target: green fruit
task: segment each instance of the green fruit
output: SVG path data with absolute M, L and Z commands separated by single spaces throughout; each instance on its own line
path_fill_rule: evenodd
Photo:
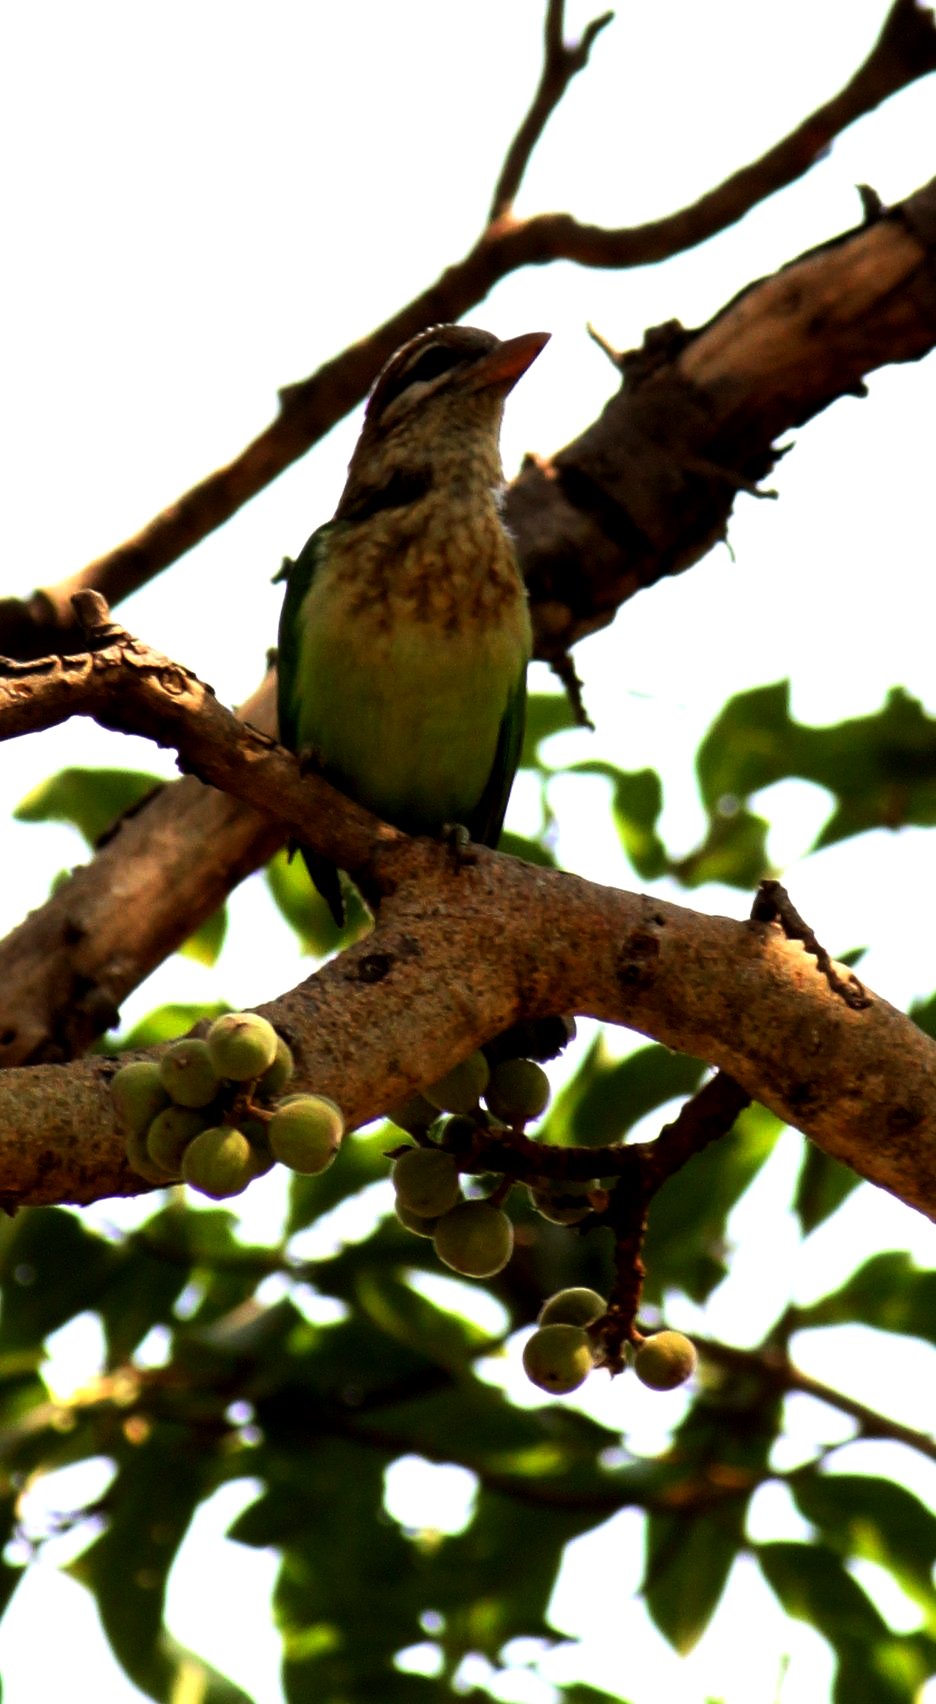
M 273 1156 L 267 1149 L 251 1141 L 249 1142 L 252 1177 L 257 1177 L 265 1175 L 272 1170 L 275 1163 Z
M 259 1092 L 265 1099 L 272 1099 L 280 1095 L 293 1074 L 295 1067 L 292 1052 L 281 1036 L 276 1036 L 276 1053 L 273 1062 L 263 1074 L 258 1085 Z
M 435 1251 L 444 1264 L 460 1274 L 479 1278 L 490 1277 L 501 1271 L 510 1259 L 513 1246 L 513 1227 L 508 1217 L 501 1209 L 486 1201 L 465 1201 L 457 1204 L 440 1218 L 434 1236 Z
M 439 1116 L 438 1109 L 422 1095 L 417 1093 L 395 1104 L 386 1110 L 386 1116 L 390 1121 L 408 1133 L 414 1135 L 426 1133 Z
M 151 1183 L 161 1186 L 165 1186 L 177 1180 L 179 1174 L 172 1175 L 163 1170 L 149 1155 L 145 1132 L 128 1132 L 125 1141 L 125 1148 L 128 1161 L 134 1172 Z
M 206 1125 L 205 1114 L 199 1110 L 170 1104 L 150 1124 L 146 1137 L 147 1151 L 155 1164 L 177 1179 L 180 1175 L 183 1155 L 189 1143 Z
M 554 1190 L 531 1188 L 529 1192 L 532 1205 L 539 1214 L 553 1223 L 570 1225 L 581 1222 L 592 1209 L 587 1195 L 592 1185 L 581 1183 L 565 1183 L 556 1185 Z
M 434 1083 L 424 1089 L 425 1099 L 441 1111 L 460 1114 L 467 1114 L 473 1111 L 487 1086 L 489 1078 L 489 1068 L 483 1053 L 476 1051 Z
M 151 1061 L 135 1061 L 122 1066 L 110 1081 L 110 1090 L 118 1122 L 126 1133 L 143 1135 L 154 1117 L 168 1104 L 169 1097 L 162 1081 L 159 1064 Z
M 566 1324 L 583 1328 L 592 1324 L 606 1312 L 607 1303 L 599 1293 L 589 1287 L 570 1287 L 555 1293 L 544 1302 L 538 1317 L 538 1323 L 542 1326 L 549 1324 Z
M 553 1323 L 539 1327 L 528 1340 L 523 1351 L 523 1365 L 528 1377 L 538 1387 L 555 1395 L 568 1394 L 583 1384 L 594 1364 L 590 1342 L 585 1331 L 571 1324 Z
M 697 1365 L 697 1355 L 693 1343 L 681 1333 L 663 1329 L 644 1340 L 635 1353 L 634 1366 L 637 1377 L 649 1388 L 660 1391 L 674 1390 L 689 1378 Z
M 308 1175 L 324 1171 L 335 1159 L 344 1131 L 344 1122 L 339 1107 L 331 1100 L 321 1095 L 301 1095 L 280 1103 L 267 1126 L 267 1139 L 274 1158 L 293 1170 Z
M 528 1059 L 504 1060 L 494 1068 L 485 1095 L 486 1105 L 493 1115 L 512 1127 L 518 1126 L 538 1117 L 546 1109 L 550 1096 L 550 1081 L 541 1066 Z
M 411 1148 L 399 1155 L 392 1168 L 392 1180 L 399 1200 L 411 1211 L 424 1217 L 439 1216 L 453 1207 L 460 1198 L 459 1174 L 452 1156 L 438 1149 Z
M 254 1175 L 250 1144 L 241 1130 L 223 1124 L 203 1130 L 187 1145 L 182 1163 L 182 1176 L 191 1186 L 215 1199 L 223 1199 L 241 1193 Z
M 417 1235 L 430 1239 L 434 1236 L 439 1220 L 438 1216 L 426 1217 L 416 1213 L 406 1206 L 397 1198 L 395 1204 L 395 1213 L 400 1223 L 407 1229 Z
M 216 1097 L 220 1084 L 207 1043 L 197 1038 L 185 1038 L 174 1043 L 168 1048 L 161 1061 L 160 1072 L 163 1085 L 173 1101 L 180 1106 L 198 1108 L 206 1106 Z
M 248 1081 L 260 1077 L 274 1062 L 277 1050 L 277 1037 L 275 1029 L 266 1019 L 254 1013 L 227 1013 L 213 1022 L 207 1034 L 206 1042 L 214 1069 L 218 1077 L 236 1081 Z

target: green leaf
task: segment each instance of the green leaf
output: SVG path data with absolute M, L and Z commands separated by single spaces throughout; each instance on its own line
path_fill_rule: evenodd
M 108 1525 L 104 1533 L 67 1570 L 94 1593 L 105 1632 L 117 1657 L 133 1682 L 156 1699 L 169 1699 L 176 1666 L 164 1641 L 162 1618 L 167 1575 L 199 1500 L 206 1494 L 213 1455 L 180 1427 L 158 1424 L 136 1448 L 124 1446 L 118 1474 L 107 1495 Z M 250 1703 L 235 1690 L 230 1697 Z
M 718 882 L 748 890 L 772 871 L 766 848 L 769 825 L 764 819 L 736 806 L 734 802 L 721 799 L 714 809 L 705 841 L 695 852 L 671 864 L 671 872 L 685 887 L 694 888 L 709 882 Z
M 700 1151 L 664 1185 L 651 1204 L 643 1253 L 647 1271 L 644 1293 L 647 1300 L 659 1304 L 667 1287 L 680 1287 L 696 1301 L 703 1302 L 727 1272 L 726 1217 L 770 1155 L 783 1127 L 779 1120 L 757 1103 L 740 1113 L 730 1133 Z
M 811 1623 L 834 1647 L 850 1643 L 872 1644 L 887 1633 L 886 1625 L 874 1605 L 845 1569 L 840 1556 L 826 1546 L 787 1541 L 776 1541 L 755 1546 L 754 1552 L 766 1579 L 788 1614 Z
M 843 1556 L 857 1555 L 884 1566 L 896 1576 L 903 1588 L 925 1608 L 936 1631 L 936 1607 L 933 1602 L 932 1574 L 936 1559 L 936 1515 L 900 1484 L 870 1476 L 813 1472 L 791 1478 L 791 1489 L 802 1515 L 819 1529 L 825 1542 Z
M 521 836 L 505 831 L 501 836 L 498 847 L 499 851 L 528 863 L 545 868 L 557 868 L 557 860 L 551 849 L 543 841 Z
M 126 1034 L 108 1038 L 107 1051 L 116 1054 L 125 1051 L 153 1047 L 186 1034 L 200 1021 L 210 1021 L 230 1011 L 231 1007 L 226 1002 L 209 1002 L 201 1004 L 170 1003 L 155 1009 L 144 1017 Z
M 613 783 L 612 812 L 616 828 L 624 850 L 633 868 L 641 880 L 656 880 L 668 870 L 669 863 L 665 847 L 655 828 L 663 806 L 662 782 L 656 771 L 649 769 L 633 772 L 624 772 L 603 761 L 586 761 L 573 766 L 568 773 L 600 775 Z
M 833 1158 L 808 1141 L 804 1146 L 803 1158 L 793 1202 L 794 1210 L 799 1218 L 803 1232 L 807 1234 L 831 1216 L 860 1183 L 860 1178 L 848 1167 Z
M 557 694 L 533 694 L 527 698 L 524 741 L 519 767 L 528 768 L 544 768 L 538 753 L 539 744 L 554 734 L 578 725 L 568 697 L 565 693 Z
M 150 1329 L 159 1324 L 174 1325 L 173 1305 L 188 1281 L 189 1274 L 184 1266 L 158 1257 L 138 1241 L 130 1241 L 121 1246 L 106 1286 L 98 1297 L 96 1307 L 104 1327 L 108 1350 L 108 1365 L 113 1368 L 127 1361 Z
M 862 1704 L 913 1704 L 931 1669 L 936 1644 L 925 1635 L 893 1635 L 872 1603 L 846 1570 L 839 1556 L 826 1546 L 781 1541 L 757 1546 L 754 1552 L 767 1581 L 788 1613 L 813 1625 L 837 1651 L 840 1661 L 834 1692 L 835 1704 L 849 1704 L 860 1697 Z
M 403 1344 L 427 1356 L 442 1367 L 468 1369 L 475 1354 L 490 1341 L 489 1334 L 473 1323 L 435 1305 L 394 1274 L 364 1269 L 357 1287 L 356 1301 L 361 1311 L 379 1330 Z
M 928 998 L 928 1000 L 912 1004 L 909 1010 L 909 1015 L 913 1022 L 932 1038 L 936 1040 L 936 993 Z
M 219 956 L 225 940 L 227 928 L 227 906 L 221 906 L 199 926 L 197 930 L 178 949 L 180 953 L 193 959 L 209 968 L 215 964 Z
M 306 1227 L 348 1197 L 356 1194 L 373 1183 L 389 1179 L 392 1162 L 387 1157 L 387 1151 L 406 1143 L 405 1133 L 390 1125 L 383 1125 L 376 1131 L 363 1134 L 352 1132 L 344 1138 L 338 1160 L 322 1174 L 308 1176 L 293 1174 L 290 1180 L 290 1207 L 286 1230 L 289 1236 Z
M 314 886 L 301 856 L 297 853 L 291 856 L 286 849 L 280 849 L 266 866 L 265 877 L 275 904 L 298 938 L 302 952 L 321 957 L 334 950 L 345 932 L 338 929 L 326 902 Z M 361 902 L 349 886 L 344 887 L 347 916 L 346 930 L 361 927 L 366 914 Z
M 147 773 L 105 768 L 98 769 L 69 767 L 38 785 L 22 800 L 13 813 L 16 820 L 27 822 L 65 821 L 76 827 L 91 846 L 96 845 L 104 833 L 120 817 L 165 785 L 161 778 Z
M 790 1312 L 795 1329 L 831 1324 L 858 1322 L 888 1331 L 914 1335 L 936 1343 L 936 1271 L 921 1270 L 913 1265 L 909 1255 L 902 1251 L 888 1251 L 875 1256 L 850 1277 L 843 1287 L 807 1307 L 797 1307 Z
M 644 1595 L 651 1618 L 677 1652 L 685 1656 L 699 1640 L 719 1602 L 743 1540 L 743 1506 L 725 1505 L 700 1514 L 684 1511 L 649 1516 L 647 1531 L 647 1564 Z
M 826 727 L 810 727 L 792 720 L 789 710 L 789 682 L 780 682 L 737 695 L 725 707 L 702 742 L 697 755 L 697 771 L 704 801 L 713 816 L 721 800 L 741 805 L 758 791 L 792 775 L 826 788 L 838 802 L 814 844 L 816 849 L 876 827 L 896 828 L 911 823 L 929 827 L 936 823 L 936 719 L 927 716 L 918 701 L 899 688 L 892 689 L 881 711 Z
M 602 1146 L 622 1140 L 633 1125 L 650 1111 L 676 1097 L 695 1092 L 706 1068 L 699 1062 L 657 1044 L 641 1048 L 622 1061 L 609 1060 L 600 1036 L 590 1049 L 576 1075 L 556 1099 L 545 1128 L 544 1140 L 563 1145 Z
M 86 1230 L 76 1216 L 57 1208 L 26 1208 L 8 1225 L 0 1253 L 0 1281 L 3 1303 L 0 1319 L 0 1345 L 5 1351 L 36 1346 L 51 1332 L 85 1310 L 95 1307 L 120 1262 L 120 1251 Z

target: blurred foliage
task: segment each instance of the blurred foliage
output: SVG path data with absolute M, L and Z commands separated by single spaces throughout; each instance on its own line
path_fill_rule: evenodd
M 603 760 L 573 763 L 565 773 L 600 776 L 610 782 L 612 815 L 625 854 L 641 881 L 655 881 L 668 874 L 690 890 L 712 880 L 752 890 L 762 877 L 773 874 L 766 851 L 769 822 L 750 808 L 755 795 L 791 777 L 808 781 L 828 791 L 834 806 L 812 845 L 814 851 L 870 829 L 936 825 L 936 721 L 905 691 L 893 688 L 880 712 L 827 727 L 811 727 L 795 721 L 789 710 L 789 682 L 779 682 L 737 694 L 725 706 L 700 744 L 695 763 L 700 794 L 708 819 L 707 833 L 698 847 L 680 858 L 669 853 L 657 830 L 665 799 L 661 779 L 651 768 L 628 773 Z M 561 714 L 562 699 L 533 699 L 533 713 L 523 761 L 537 772 L 544 786 L 556 771 L 539 745 L 548 737 L 573 725 L 571 713 Z
M 837 1446 L 802 1450 L 793 1469 L 781 1469 L 787 1345 L 793 1333 L 852 1323 L 936 1342 L 936 1274 L 918 1270 L 903 1251 L 876 1252 L 809 1305 L 784 1304 L 759 1345 L 723 1361 L 711 1350 L 692 1388 L 657 1398 L 670 1441 L 654 1458 L 627 1449 L 633 1374 L 618 1381 L 614 1424 L 597 1424 L 572 1401 L 514 1405 L 497 1383 L 516 1332 L 531 1326 L 544 1295 L 571 1283 L 609 1291 L 614 1263 L 607 1233 L 557 1226 L 535 1214 L 523 1187 L 508 1197 L 517 1239 L 513 1261 L 485 1287 L 499 1305 L 501 1326 L 483 1328 L 462 1304 L 463 1287 L 441 1276 L 430 1240 L 408 1234 L 389 1209 L 387 1154 L 401 1134 L 390 1126 L 349 1136 L 336 1165 L 318 1177 L 292 1177 L 280 1232 L 268 1245 L 245 1241 L 235 1212 L 194 1204 L 181 1189 L 154 1194 L 152 1215 L 134 1231 L 97 1231 L 70 1208 L 38 1208 L 0 1222 L 0 1520 L 7 1547 L 0 1571 L 0 1608 L 15 1597 L 27 1554 L 45 1541 L 30 1531 L 27 1492 L 37 1477 L 86 1459 L 109 1460 L 114 1476 L 94 1506 L 64 1511 L 58 1530 L 93 1520 L 96 1533 L 69 1569 L 94 1597 L 106 1635 L 133 1682 L 154 1700 L 238 1704 L 248 1695 L 171 1638 L 163 1619 L 167 1577 L 197 1508 L 227 1481 L 250 1479 L 260 1488 L 231 1529 L 235 1543 L 280 1553 L 274 1604 L 289 1704 L 417 1704 L 493 1697 L 514 1639 L 558 1641 L 549 1606 L 565 1545 L 626 1509 L 642 1512 L 646 1540 L 644 1605 L 674 1650 L 688 1652 L 705 1632 L 736 1562 L 755 1563 L 786 1613 L 810 1623 L 836 1654 L 835 1703 L 911 1704 L 936 1664 L 936 1517 L 907 1486 L 848 1470 Z M 800 775 L 827 789 L 832 803 L 817 846 L 874 827 L 935 820 L 936 726 L 899 691 L 878 714 L 822 730 L 792 720 L 785 685 L 733 698 L 700 745 L 697 770 L 709 828 L 691 855 L 673 858 L 659 835 L 664 789 L 654 770 L 623 773 L 607 763 L 576 763 L 569 772 L 604 778 L 619 839 L 640 880 L 727 881 L 751 889 L 766 871 L 767 822 L 754 812 L 755 795 L 782 778 Z M 710 1297 L 732 1267 L 732 1213 L 772 1155 L 781 1126 L 755 1105 L 665 1184 L 652 1206 L 644 1251 L 648 1321 Z M 598 1037 L 563 1080 L 538 1136 L 559 1147 L 651 1139 L 704 1080 L 706 1065 L 651 1044 L 617 1059 Z M 71 821 L 92 843 L 157 784 L 151 776 L 71 769 L 35 790 L 19 809 L 23 821 Z M 389 1516 L 383 1495 L 386 1470 L 408 1455 L 469 1470 L 476 1486 L 463 1531 L 411 1530 Z M 348 926 L 340 937 L 301 863 L 280 853 L 266 870 L 270 893 L 304 953 L 328 954 L 370 925 L 350 888 Z M 829 1221 L 858 1185 L 855 1175 L 806 1144 L 795 1180 L 771 1210 L 791 1213 L 803 1238 Z M 523 762 L 540 783 L 541 831 L 505 849 L 543 863 L 554 859 L 548 739 L 575 725 L 564 698 L 533 697 Z M 52 1394 L 42 1374 L 48 1337 L 86 1313 L 101 1322 L 103 1365 L 72 1395 Z M 755 1542 L 748 1529 L 750 1501 L 763 1485 L 785 1486 L 812 1534 L 801 1541 Z M 920 1612 L 914 1631 L 895 1633 L 852 1572 L 858 1561 L 886 1570 Z M 227 1008 L 165 1004 L 118 1040 L 123 1048 L 154 1045 Z M 573 1682 L 557 1689 L 565 1704 L 626 1704 L 638 1686 L 623 1633 L 616 1694 Z M 417 1675 L 394 1666 L 398 1652 L 430 1642 L 439 1673 Z M 487 1659 L 493 1680 L 465 1689 L 461 1665 L 471 1653 Z M 358 1210 L 350 1235 L 318 1238 L 318 1230 L 344 1224 L 353 1198 Z M 912 1015 L 936 1037 L 936 995 Z
M 118 830 L 121 819 L 133 814 L 165 785 L 160 777 L 142 772 L 72 767 L 65 769 L 33 788 L 13 812 L 15 819 L 26 823 L 65 822 L 76 828 L 91 848 L 102 846 Z M 223 946 L 227 928 L 227 909 L 222 905 L 177 950 L 209 968 L 214 965 Z

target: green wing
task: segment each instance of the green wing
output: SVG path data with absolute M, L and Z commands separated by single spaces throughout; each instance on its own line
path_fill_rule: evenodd
M 525 722 L 526 698 L 526 660 L 509 700 L 500 727 L 496 752 L 489 777 L 477 806 L 467 817 L 464 825 L 476 843 L 493 847 L 498 843 L 510 793 L 521 754 Z
M 313 533 L 297 559 L 284 568 L 286 590 L 280 618 L 277 655 L 279 736 L 281 744 L 300 755 L 299 720 L 299 704 L 302 688 L 300 673 L 302 605 L 313 579 L 323 559 L 332 527 L 329 523 Z M 299 846 L 300 851 L 314 885 L 327 903 L 337 926 L 343 927 L 344 909 L 338 872 L 332 863 L 307 847 Z

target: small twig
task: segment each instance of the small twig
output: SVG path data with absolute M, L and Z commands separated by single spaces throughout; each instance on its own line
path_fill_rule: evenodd
M 646 1167 L 648 1186 L 648 1199 L 698 1152 L 730 1131 L 741 1112 L 751 1104 L 752 1096 L 727 1072 L 719 1070 L 683 1106 L 674 1121 L 663 1128 L 655 1142 L 647 1145 Z
M 609 11 L 590 22 L 576 47 L 567 46 L 563 40 L 564 0 L 548 0 L 544 29 L 544 55 L 541 76 L 533 101 L 509 148 L 496 185 L 489 213 L 489 223 L 493 225 L 509 212 L 535 147 L 550 117 L 560 102 L 571 80 L 587 63 L 594 41 L 615 15 Z
M 851 971 L 845 979 L 836 970 L 828 953 L 820 943 L 812 930 L 795 909 L 785 888 L 777 880 L 763 879 L 760 884 L 751 912 L 752 921 L 768 923 L 779 922 L 788 939 L 800 941 L 817 960 L 819 968 L 832 990 L 853 1010 L 865 1010 L 871 1005 L 871 1001 L 859 979 Z
M 625 359 L 625 352 L 617 349 L 597 329 L 590 320 L 586 325 L 587 335 L 604 354 L 619 373 L 623 371 Z
M 594 731 L 595 726 L 589 715 L 584 703 L 582 682 L 579 677 L 572 658 L 568 651 L 563 651 L 549 658 L 550 667 L 559 680 L 566 692 L 578 726 Z
M 20 658 L 34 658 L 72 642 L 70 601 L 74 592 L 90 585 L 103 590 L 112 606 L 143 585 L 214 531 L 307 451 L 364 397 L 376 373 L 396 348 L 428 324 L 458 319 L 479 303 L 500 279 L 524 266 L 565 259 L 584 266 L 624 268 L 646 265 L 683 252 L 729 227 L 772 194 L 804 175 L 844 129 L 895 93 L 936 68 L 936 35 L 931 14 L 910 0 L 896 0 L 868 57 L 841 91 L 766 152 L 688 206 L 637 227 L 609 228 L 588 225 L 561 211 L 487 226 L 469 252 L 368 336 L 346 348 L 309 377 L 284 389 L 279 415 L 227 465 L 214 470 L 125 541 L 65 581 L 23 599 L 0 599 L 0 649 Z M 513 177 L 507 157 L 494 204 Z M 547 21 L 555 39 L 557 4 L 552 0 Z M 523 126 L 511 151 L 518 148 Z

